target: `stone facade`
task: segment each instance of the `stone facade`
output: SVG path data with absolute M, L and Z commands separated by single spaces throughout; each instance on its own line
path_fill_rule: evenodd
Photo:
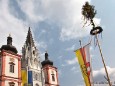
M 30 27 L 27 34 L 27 37 L 24 45 L 22 49 L 22 57 L 21 61 L 22 67 L 21 65 L 22 69 L 22 70 L 31 71 L 32 73 L 31 81 L 33 82 L 30 82 L 31 85 L 36 86 L 43 86 L 43 82 L 42 78 L 43 80 L 43 75 L 42 71 L 41 67 L 42 68 L 39 55 L 38 52 L 38 51 L 34 43 L 34 41 L 32 37 L 32 32 L 31 34 Z M 28 77 L 29 79 L 29 76 Z

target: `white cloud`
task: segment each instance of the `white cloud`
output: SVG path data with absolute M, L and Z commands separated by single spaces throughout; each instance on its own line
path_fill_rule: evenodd
M 11 13 L 9 9 L 11 9 L 9 5 L 9 1 L 11 0 L 1 0 L 0 3 L 0 31 L 0 36 L 3 36 L 0 40 L 2 40 L 2 42 L 0 44 L 1 45 L 7 42 L 4 42 L 6 41 L 1 39 L 5 39 L 9 33 L 11 33 L 13 37 L 14 43 L 14 45 L 18 47 L 18 50 L 21 50 L 21 46 L 22 47 L 25 40 L 28 27 L 23 24 L 34 23 L 36 22 L 39 23 L 39 21 L 45 21 L 48 23 L 58 24 L 56 25 L 59 26 L 61 30 L 60 37 L 61 40 L 66 40 L 73 39 L 77 37 L 85 36 L 89 33 L 89 29 L 81 29 L 82 25 L 80 19 L 81 21 L 81 8 L 85 1 L 91 1 L 89 0 L 79 0 L 81 1 L 75 0 L 17 0 L 19 7 L 21 10 L 26 16 L 27 21 L 25 23 L 23 20 L 16 17 Z M 44 48 L 47 48 L 46 44 L 42 42 L 39 45 Z M 45 33 L 45 29 L 44 31 L 40 33 L 42 34 Z M 95 20 L 98 21 L 99 23 L 99 20 Z M 15 13 L 14 11 L 13 13 Z M 52 43 L 52 40 L 51 41 Z
M 37 36 L 38 38 L 42 38 L 40 37 L 43 36 L 46 32 L 47 31 L 43 29 Z
M 98 70 L 94 70 L 93 73 L 95 83 L 96 82 L 102 82 L 100 81 L 104 82 L 107 80 L 103 77 L 106 76 L 105 71 L 105 70 L 106 69 L 102 68 Z M 115 68 L 110 68 L 112 67 L 107 66 L 108 73 L 110 77 L 110 79 L 113 83 L 115 80 Z
M 43 48 L 41 49 L 47 50 L 47 44 L 45 42 L 41 41 L 42 42 L 37 43 L 38 48 Z
M 40 60 L 43 61 L 45 60 L 45 52 L 43 52 L 39 51 Z
M 18 4 L 19 4 L 22 11 L 26 14 L 26 16 L 28 18 L 30 22 L 32 21 L 32 22 L 37 22 L 43 20 L 43 17 L 40 16 L 35 13 L 38 10 L 38 8 L 36 8 L 36 3 L 38 6 L 39 4 L 37 4 L 37 3 L 39 3 L 39 1 L 36 1 L 36 0 L 17 0 Z M 37 9 L 37 10 L 36 10 Z
M 60 40 L 65 40 L 74 39 L 78 37 L 82 37 L 87 35 L 88 33 L 89 35 L 89 29 L 81 29 L 82 26 L 84 26 L 80 23 L 82 22 L 81 19 L 82 18 L 81 11 L 82 5 L 87 1 L 91 2 L 89 1 L 91 0 L 79 0 L 81 1 L 75 0 L 22 0 L 18 1 L 19 6 L 20 4 L 21 9 L 27 16 L 31 22 L 47 21 L 45 20 L 49 21 L 46 23 L 52 23 L 57 25 L 61 30 L 60 36 Z
M 66 25 L 62 28 L 61 32 L 60 36 L 61 34 L 60 39 L 63 41 L 73 39 L 75 39 L 79 37 L 83 37 L 89 34 L 92 27 L 90 26 L 88 26 L 83 28 L 82 29 L 83 25 L 82 23 L 81 25 L 79 20 L 81 20 L 79 17 L 78 22 L 77 20 L 75 24 L 71 22 L 72 23 L 69 23 L 66 27 Z M 100 19 L 95 18 L 94 20 L 96 23 L 94 24 L 99 25 L 100 23 Z M 81 15 L 81 14 L 80 13 L 80 15 Z M 71 19 L 71 21 L 72 21 L 72 20 Z M 69 25 L 71 26 L 68 26 Z
M 74 72 L 72 73 L 76 73 L 80 72 L 77 66 L 73 66 L 70 70 Z
M 70 46 L 72 47 L 65 49 L 68 51 L 74 51 L 75 49 L 75 45 Z
M 62 68 L 63 67 L 67 66 L 65 64 L 61 64 Z
M 77 69 L 75 68 L 77 67 L 72 67 L 71 69 L 72 71 Z
M 57 58 L 61 60 L 63 56 L 60 56 Z
M 72 58 L 74 59 L 66 60 L 66 61 L 68 65 L 72 65 L 77 63 L 77 59 L 76 58 Z
M 59 77 L 62 76 L 62 71 L 60 70 L 58 70 Z
M 9 8 L 10 10 L 9 1 L 10 0 L 1 0 L 0 3 L 0 45 L 2 45 L 6 44 L 7 40 L 7 37 L 10 33 L 13 38 L 13 45 L 16 46 L 20 54 L 20 51 L 24 43 L 26 37 L 27 29 L 28 29 L 23 23 L 25 22 L 20 19 L 18 19 L 10 13 Z

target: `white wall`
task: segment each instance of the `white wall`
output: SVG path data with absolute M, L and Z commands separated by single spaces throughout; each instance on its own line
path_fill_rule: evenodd
M 12 58 L 14 57 L 8 56 L 4 57 L 6 58 L 5 61 L 6 61 L 5 66 L 5 75 L 8 76 L 9 76 L 13 77 L 18 78 L 18 59 L 16 58 L 14 58 L 14 63 L 15 64 L 14 67 L 14 73 L 11 73 L 10 70 L 10 66 L 9 62 L 11 62 L 10 59 L 11 58 Z
M 49 72 L 50 76 L 49 74 L 50 78 L 50 83 L 52 84 L 56 84 L 57 85 L 58 84 L 57 79 L 57 77 L 55 69 L 49 69 Z M 52 74 L 51 76 L 52 72 L 52 70 L 55 76 L 53 77 L 55 77 L 55 81 L 52 81 Z

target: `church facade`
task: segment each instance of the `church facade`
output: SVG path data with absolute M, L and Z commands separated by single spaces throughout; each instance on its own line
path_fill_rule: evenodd
M 39 53 L 35 45 L 30 28 L 29 29 L 27 35 L 26 40 L 23 47 L 22 48 L 22 55 L 17 54 L 18 52 L 15 46 L 12 45 L 12 37 L 9 35 L 7 38 L 7 45 L 2 45 L 2 47 L 0 49 L 1 50 L 0 53 L 0 86 L 59 86 L 58 77 L 58 73 L 57 68 L 53 66 L 53 62 L 49 60 L 47 51 L 45 54 L 45 60 L 41 62 L 40 59 Z

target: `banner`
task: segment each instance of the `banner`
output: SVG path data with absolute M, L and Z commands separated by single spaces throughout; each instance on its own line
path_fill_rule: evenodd
M 21 70 L 22 82 L 22 86 L 26 86 L 24 85 L 27 84 L 27 71 L 25 70 Z
M 93 81 L 91 69 L 91 64 L 90 66 L 91 62 L 90 58 L 91 60 L 90 56 L 89 49 L 90 44 L 89 44 L 85 46 L 84 47 L 79 49 L 75 51 L 76 56 L 78 59 L 78 60 L 81 70 L 84 80 L 85 84 L 87 85 L 85 86 L 94 86 L 90 84 L 94 82 Z
M 33 86 L 33 80 L 32 71 L 28 71 L 28 84 L 31 86 Z

